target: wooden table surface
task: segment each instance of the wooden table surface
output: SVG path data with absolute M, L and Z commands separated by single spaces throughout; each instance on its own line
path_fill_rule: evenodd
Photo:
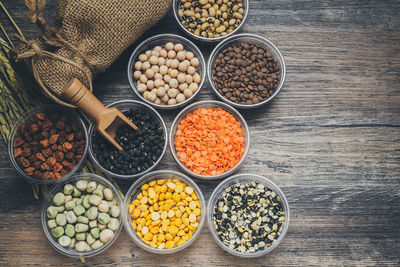
M 281 187 L 288 199 L 291 210 L 290 226 L 286 238 L 276 250 L 266 256 L 255 259 L 243 259 L 232 256 L 220 249 L 213 240 L 206 224 L 200 236 L 189 248 L 172 255 L 160 256 L 144 251 L 132 242 L 124 230 L 110 249 L 98 256 L 87 259 L 85 266 L 145 266 L 149 265 L 203 266 L 358 265 L 400 265 L 400 1 L 339 1 L 251 0 L 249 16 L 242 31 L 262 35 L 276 44 L 284 56 L 287 66 L 287 78 L 281 93 L 268 106 L 252 111 L 241 111 L 249 125 L 252 141 L 248 156 L 238 173 L 256 173 L 268 177 Z M 0 266 L 47 266 L 56 265 L 73 266 L 80 265 L 79 260 L 69 258 L 55 252 L 42 233 L 39 212 L 43 201 L 33 200 L 31 186 L 17 175 L 9 161 L 5 144 L 1 141 L 0 160 Z M 95 80 L 95 94 L 106 104 L 123 99 L 135 99 L 126 75 L 127 62 L 137 43 L 127 50 L 110 69 Z M 33 37 L 37 32 L 36 28 L 28 23 L 24 15 L 25 9 L 22 1 L 6 0 L 4 3 L 27 37 Z M 183 34 L 176 28 L 171 10 L 164 19 L 148 31 L 138 42 L 152 35 L 169 32 Z M 207 182 L 196 180 L 207 200 L 219 181 Z M 179 170 L 169 150 L 158 169 Z M 216 99 L 206 82 L 198 99 Z M 178 110 L 160 112 L 169 127 Z M 215 44 L 197 43 L 207 59 Z M 56 1 L 48 1 L 47 17 L 51 19 Z M 0 20 L 9 32 L 13 29 L 2 15 Z M 125 194 L 131 183 L 119 182 Z

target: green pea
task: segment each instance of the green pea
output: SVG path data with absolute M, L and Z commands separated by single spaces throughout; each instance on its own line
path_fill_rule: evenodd
M 65 200 L 65 195 L 61 192 L 57 193 L 53 198 L 53 202 L 56 206 L 60 206 L 64 204 Z
M 100 229 L 98 228 L 94 228 L 90 230 L 90 234 L 96 239 L 100 237 Z
M 88 224 L 89 223 L 89 219 L 88 218 L 83 216 L 79 216 L 77 219 L 77 220 L 79 223 Z
M 52 233 L 53 237 L 57 238 L 61 237 L 64 233 L 64 228 L 60 226 L 57 227 L 51 230 L 51 235 Z
M 80 180 L 76 182 L 76 185 L 77 189 L 81 191 L 85 191 L 86 190 L 88 185 L 88 181 L 86 180 Z
M 57 225 L 57 224 L 55 220 L 53 218 L 51 221 L 50 219 L 47 223 L 49 228 L 52 229 L 58 226 Z
M 67 236 L 63 235 L 65 236 L 61 236 L 58 240 L 58 242 L 61 246 L 65 247 L 69 246 L 71 242 L 71 238 Z
M 68 223 L 72 224 L 76 222 L 77 220 L 77 218 L 74 212 L 72 211 L 68 211 L 66 215 L 66 219 L 68 222 Z
M 72 237 L 70 238 L 74 237 L 75 233 L 75 230 L 73 225 L 71 224 L 67 224 L 65 228 L 65 234 L 70 237 Z
M 108 223 L 110 220 L 111 219 L 109 215 L 105 213 L 99 213 L 98 217 L 98 221 L 102 224 L 104 224 L 104 225 Z
M 120 213 L 120 208 L 117 206 L 112 206 L 110 212 L 112 216 L 116 218 L 119 217 Z
M 51 206 L 47 208 L 47 216 L 50 218 L 56 218 L 56 217 L 58 213 L 58 212 L 56 208 L 57 207 Z
M 97 195 L 93 195 L 91 196 L 90 196 L 89 200 L 90 204 L 95 205 L 93 206 L 98 206 L 100 204 L 101 200 L 101 198 Z
M 88 231 L 89 227 L 87 224 L 79 223 L 78 222 L 75 226 L 75 232 L 80 233 Z
M 61 226 L 65 226 L 67 221 L 66 220 L 66 216 L 63 214 L 58 214 L 56 218 L 56 221 L 57 225 Z
M 73 192 L 74 186 L 70 184 L 66 184 L 64 187 L 64 194 L 69 195 L 71 195 Z
M 89 233 L 86 239 L 86 242 L 90 245 L 91 245 L 97 240 L 90 234 Z
M 79 205 L 75 207 L 74 208 L 73 210 L 76 215 L 79 216 L 83 214 L 84 214 L 85 210 L 85 208 L 83 206 Z
M 86 216 L 87 214 L 88 219 L 93 220 L 97 218 L 98 214 L 98 208 L 96 207 L 90 207 L 88 210 Z
M 77 233 L 75 237 L 78 241 L 82 241 L 86 239 L 86 237 L 85 233 Z

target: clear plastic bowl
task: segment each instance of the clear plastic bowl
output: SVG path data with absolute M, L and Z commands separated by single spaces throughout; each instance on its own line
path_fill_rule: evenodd
M 139 101 L 133 100 L 124 100 L 118 101 L 107 105 L 107 107 L 115 107 L 119 109 L 122 113 L 132 108 L 135 109 L 145 110 L 149 112 L 153 117 L 155 119 L 159 121 L 163 129 L 163 135 L 165 139 L 163 150 L 160 156 L 156 162 L 149 168 L 141 173 L 125 175 L 115 173 L 109 170 L 102 166 L 95 156 L 93 150 L 92 145 L 93 137 L 95 129 L 95 125 L 92 123 L 89 128 L 89 155 L 94 164 L 104 172 L 113 177 L 123 179 L 130 179 L 139 177 L 149 172 L 155 168 L 159 163 L 164 156 L 167 146 L 168 139 L 167 134 L 167 129 L 164 121 L 159 113 L 153 108 L 145 103 Z
M 170 149 L 175 160 L 182 169 L 188 174 L 199 179 L 208 180 L 214 180 L 223 178 L 228 176 L 235 172 L 241 165 L 246 157 L 248 153 L 250 142 L 250 135 L 249 130 L 247 124 L 245 120 L 237 110 L 225 103 L 218 101 L 208 100 L 200 101 L 192 104 L 187 107 L 180 112 L 175 119 L 172 124 L 169 137 Z M 174 144 L 177 130 L 180 123 L 188 114 L 193 112 L 201 107 L 208 108 L 220 108 L 226 111 L 233 115 L 240 123 L 244 133 L 245 145 L 243 153 L 238 163 L 232 168 L 226 172 L 218 175 L 208 176 L 195 173 L 188 169 L 180 160 L 177 154 L 176 149 Z
M 213 237 L 217 244 L 223 249 L 229 253 L 236 256 L 247 258 L 259 257 L 271 252 L 273 250 L 281 243 L 285 236 L 287 232 L 289 226 L 290 214 L 289 206 L 286 197 L 278 186 L 270 180 L 262 176 L 253 174 L 239 174 L 228 178 L 219 184 L 214 190 L 210 198 L 207 209 L 207 219 L 210 230 Z M 213 210 L 222 192 L 228 187 L 238 182 L 251 182 L 253 181 L 264 185 L 276 192 L 277 195 L 280 196 L 283 205 L 285 217 L 284 227 L 278 239 L 273 242 L 271 246 L 263 250 L 252 253 L 246 253 L 237 251 L 228 247 L 220 240 L 214 227 L 214 222 L 213 217 L 214 213 Z
M 270 41 L 263 37 L 253 34 L 246 33 L 233 36 L 223 41 L 216 46 L 212 52 L 209 59 L 207 67 L 207 73 L 208 79 L 214 93 L 223 101 L 237 108 L 246 109 L 258 108 L 259 107 L 266 104 L 276 97 L 281 90 L 285 81 L 286 71 L 286 67 L 284 59 L 281 53 L 277 47 Z M 256 104 L 242 104 L 236 103 L 228 99 L 224 96 L 219 93 L 215 85 L 213 80 L 212 69 L 216 59 L 222 50 L 235 44 L 243 42 L 248 42 L 261 45 L 266 48 L 270 52 L 277 61 L 281 71 L 280 76 L 280 80 L 277 88 L 274 92 L 272 96 L 265 100 Z
M 86 258 L 90 257 L 95 256 L 103 252 L 111 246 L 117 239 L 122 229 L 123 225 L 123 201 L 117 189 L 106 179 L 97 175 L 89 173 L 84 173 L 75 175 L 64 181 L 54 186 L 49 192 L 47 197 L 42 207 L 41 212 L 41 220 L 43 231 L 52 247 L 60 253 L 67 256 L 74 258 Z M 119 218 L 119 225 L 118 229 L 114 233 L 114 235 L 112 239 L 101 247 L 97 249 L 91 251 L 83 252 L 79 252 L 72 248 L 67 248 L 62 246 L 58 243 L 57 239 L 52 236 L 49 228 L 47 224 L 48 219 L 47 216 L 47 209 L 53 198 L 55 194 L 63 190 L 64 185 L 70 183 L 74 183 L 81 179 L 90 181 L 94 181 L 100 184 L 102 184 L 107 188 L 111 189 L 121 210 Z
M 203 195 L 200 189 L 195 182 L 185 175 L 178 172 L 167 170 L 161 170 L 146 174 L 135 182 L 130 188 L 126 194 L 124 202 L 124 219 L 125 229 L 132 240 L 138 245 L 142 248 L 150 252 L 161 254 L 169 254 L 177 252 L 186 248 L 193 243 L 200 233 L 205 221 L 206 217 L 206 203 Z M 141 191 L 141 186 L 155 180 L 159 180 L 161 179 L 178 179 L 186 184 L 191 186 L 198 197 L 201 207 L 201 218 L 198 227 L 193 234 L 191 238 L 181 245 L 170 249 L 162 249 L 154 248 L 144 243 L 136 233 L 136 231 L 131 227 L 132 218 L 128 211 L 129 206 L 135 198 Z
M 191 101 L 197 96 L 201 89 L 203 85 L 206 78 L 206 63 L 202 53 L 199 49 L 194 43 L 187 39 L 181 36 L 173 34 L 159 34 L 148 39 L 144 41 L 135 49 L 130 58 L 128 65 L 127 73 L 130 85 L 136 95 L 142 100 L 154 107 L 161 109 L 173 109 L 181 107 L 187 104 Z M 164 46 L 168 42 L 174 42 L 172 43 L 180 42 L 184 46 L 184 50 L 193 52 L 195 56 L 199 59 L 199 68 L 198 72 L 201 77 L 201 81 L 196 92 L 189 98 L 183 102 L 172 105 L 164 105 L 156 104 L 152 102 L 145 99 L 142 94 L 137 91 L 137 81 L 132 77 L 134 65 L 138 59 L 139 55 L 147 51 L 152 49 L 156 46 Z
M 201 36 L 196 35 L 188 30 L 181 24 L 180 19 L 178 14 L 179 6 L 181 2 L 180 0 L 174 0 L 173 3 L 173 10 L 176 23 L 177 23 L 182 30 L 193 38 L 200 41 L 209 42 L 218 42 L 233 35 L 233 34 L 237 33 L 244 24 L 248 16 L 249 8 L 249 0 L 244 0 L 242 1 L 244 10 L 244 15 L 242 20 L 238 27 L 230 33 L 220 37 L 214 38 L 203 37 Z
M 61 182 L 69 178 L 81 168 L 86 159 L 88 150 L 88 135 L 86 125 L 77 112 L 65 107 L 59 105 L 51 104 L 39 106 L 27 112 L 21 117 L 17 121 L 14 125 L 11 132 L 10 137 L 8 144 L 8 154 L 11 161 L 17 172 L 30 182 L 38 184 L 52 184 Z M 14 141 L 17 136 L 18 138 L 18 129 L 21 124 L 33 120 L 35 115 L 41 112 L 53 112 L 65 114 L 69 118 L 79 123 L 85 135 L 85 149 L 81 159 L 76 165 L 74 169 L 59 179 L 49 180 L 44 180 L 32 177 L 26 174 L 17 163 L 14 157 Z

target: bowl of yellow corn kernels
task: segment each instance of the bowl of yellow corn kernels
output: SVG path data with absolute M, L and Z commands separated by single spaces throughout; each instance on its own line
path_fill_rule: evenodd
M 124 220 L 125 228 L 132 240 L 142 248 L 153 253 L 166 254 L 177 252 L 189 246 L 198 236 L 204 223 L 205 219 L 206 206 L 204 197 L 198 186 L 187 176 L 178 172 L 163 170 L 148 173 L 136 181 L 130 188 L 126 195 L 124 203 L 125 211 Z

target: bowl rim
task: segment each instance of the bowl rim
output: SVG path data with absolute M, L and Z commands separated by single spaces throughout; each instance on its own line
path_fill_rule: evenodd
M 189 175 L 202 180 L 214 180 L 221 179 L 230 175 L 235 172 L 240 168 L 247 156 L 250 146 L 251 141 L 249 128 L 246 121 L 242 115 L 233 107 L 223 102 L 214 100 L 204 100 L 193 103 L 182 110 L 175 118 L 172 124 L 170 129 L 169 140 L 169 145 L 171 153 L 175 161 L 177 162 L 181 169 Z M 191 109 L 197 107 L 196 109 L 209 105 L 218 107 L 223 109 L 236 117 L 237 120 L 239 121 L 244 132 L 245 141 L 245 145 L 243 153 L 240 159 L 236 165 L 232 168 L 225 172 L 221 174 L 209 176 L 195 173 L 188 169 L 180 160 L 176 153 L 174 142 L 175 135 L 173 130 L 178 128 L 180 122 L 184 117 Z
M 137 100 L 133 100 L 127 99 L 129 100 L 122 100 L 111 103 L 105 107 L 117 107 L 121 104 L 129 104 L 138 105 L 147 109 L 152 113 L 158 118 L 163 129 L 163 133 L 165 138 L 164 146 L 161 154 L 155 163 L 151 167 L 147 169 L 142 172 L 135 174 L 124 175 L 115 173 L 103 167 L 98 161 L 94 154 L 92 146 L 93 137 L 95 129 L 95 123 L 91 122 L 88 132 L 89 140 L 88 144 L 89 158 L 93 161 L 94 165 L 98 167 L 105 173 L 113 177 L 126 180 L 136 178 L 141 176 L 147 173 L 152 171 L 160 162 L 164 156 L 167 149 L 168 143 L 168 131 L 165 122 L 159 113 L 154 108 L 147 104 Z
M 248 173 L 240 173 L 242 174 L 237 174 L 230 177 L 221 182 L 213 191 L 209 199 L 207 207 L 207 220 L 211 234 L 216 243 L 223 249 L 227 252 L 235 256 L 246 258 L 253 258 L 263 256 L 271 252 L 277 248 L 284 239 L 287 233 L 289 227 L 290 219 L 290 211 L 289 204 L 285 195 L 281 189 L 272 181 L 266 177 L 260 175 Z M 224 189 L 233 184 L 241 180 L 245 180 L 249 182 L 254 181 L 258 183 L 262 183 L 267 186 L 277 194 L 281 199 L 282 204 L 284 209 L 285 219 L 284 226 L 282 231 L 278 238 L 273 242 L 271 246 L 263 250 L 257 252 L 251 253 L 240 252 L 230 248 L 223 243 L 218 237 L 213 225 L 213 209 L 215 204 L 218 200 L 220 196 Z
M 7 144 L 9 158 L 16 171 L 26 180 L 33 183 L 37 184 L 41 184 L 48 185 L 61 183 L 75 174 L 79 170 L 83 167 L 83 165 L 86 160 L 88 153 L 89 140 L 88 131 L 85 122 L 77 111 L 57 104 L 43 104 L 35 107 L 29 110 L 19 117 L 12 127 Z M 77 121 L 81 127 L 81 129 L 84 133 L 85 137 L 85 148 L 82 157 L 73 170 L 69 171 L 66 175 L 58 179 L 50 180 L 44 180 L 35 178 L 26 174 L 17 163 L 14 157 L 14 141 L 18 132 L 18 129 L 20 125 L 30 119 L 32 119 L 35 114 L 42 112 L 50 111 L 54 109 L 61 113 L 66 115 L 71 118 Z
M 59 183 L 52 187 L 42 205 L 41 209 L 40 218 L 42 226 L 42 229 L 47 239 L 53 248 L 60 253 L 66 256 L 74 258 L 87 258 L 98 255 L 108 249 L 117 240 L 119 235 L 122 230 L 123 226 L 123 200 L 120 194 L 114 185 L 109 181 L 103 177 L 96 174 L 90 173 L 78 173 L 71 177 L 61 183 Z M 63 247 L 52 237 L 47 225 L 47 217 L 46 210 L 50 203 L 51 199 L 56 193 L 61 192 L 60 190 L 64 185 L 68 183 L 72 183 L 81 179 L 90 180 L 105 185 L 112 190 L 120 208 L 119 224 L 118 228 L 114 233 L 114 235 L 112 239 L 101 247 L 97 249 L 89 251 L 82 252 L 78 252 L 74 249 L 70 248 L 76 253 L 69 252 L 68 249 Z
M 193 42 L 186 38 L 182 36 L 171 33 L 164 33 L 155 35 L 145 40 L 138 45 L 132 53 L 129 60 L 127 67 L 127 74 L 130 86 L 133 91 L 138 98 L 148 104 L 156 108 L 165 110 L 169 110 L 179 108 L 188 104 L 197 96 L 204 85 L 204 83 L 207 78 L 207 63 L 200 49 Z M 201 81 L 196 92 L 190 97 L 183 102 L 172 105 L 164 105 L 156 104 L 145 99 L 142 94 L 137 91 L 137 87 L 136 82 L 132 77 L 133 71 L 133 67 L 137 58 L 144 49 L 149 43 L 163 38 L 165 38 L 172 42 L 180 41 L 184 43 L 189 44 L 190 50 L 185 48 L 185 44 L 183 44 L 185 50 L 193 52 L 198 59 L 199 57 L 199 73 L 201 73 Z
M 262 36 L 256 34 L 248 33 L 242 33 L 230 37 L 224 40 L 217 45 L 213 50 L 210 55 L 207 65 L 207 78 L 214 94 L 216 94 L 218 98 L 227 103 L 237 108 L 244 109 L 251 109 L 260 107 L 268 103 L 274 99 L 280 92 L 285 82 L 286 76 L 286 64 L 283 56 L 280 50 L 269 40 Z M 242 39 L 251 39 L 262 43 L 268 50 L 272 50 L 273 53 L 277 53 L 275 57 L 280 64 L 281 71 L 281 75 L 279 83 L 277 88 L 274 92 L 273 95 L 263 101 L 256 104 L 251 104 L 249 105 L 236 103 L 228 99 L 224 96 L 219 93 L 214 83 L 213 78 L 212 70 L 214 61 L 221 50 L 232 43 L 236 41 L 240 41 Z
M 175 20 L 175 21 L 179 26 L 180 29 L 193 38 L 200 41 L 212 43 L 210 42 L 218 42 L 227 38 L 233 35 L 239 31 L 245 23 L 247 19 L 249 13 L 250 5 L 250 1 L 248 0 L 244 0 L 245 4 L 244 15 L 242 20 L 238 27 L 228 34 L 215 38 L 213 38 L 198 36 L 191 32 L 186 29 L 180 22 L 178 12 L 178 4 L 182 1 L 180 0 L 173 0 L 173 2 L 172 7 Z
M 170 170 L 158 170 L 146 174 L 139 179 L 134 182 L 126 193 L 124 201 L 124 218 L 123 220 L 125 229 L 132 241 L 136 244 L 143 249 L 153 253 L 160 254 L 171 254 L 182 250 L 190 246 L 198 237 L 204 225 L 206 220 L 207 206 L 204 196 L 201 190 L 197 184 L 190 178 L 186 175 L 182 173 L 176 171 Z M 175 179 L 178 179 L 191 186 L 196 194 L 200 202 L 201 208 L 201 215 L 199 224 L 197 228 L 193 234 L 191 238 L 181 245 L 170 249 L 163 249 L 153 248 L 145 243 L 137 236 L 136 231 L 132 227 L 130 221 L 131 221 L 129 211 L 128 213 L 129 206 L 132 202 L 133 192 L 138 189 L 137 195 L 142 190 L 138 187 L 145 183 L 149 180 L 156 180 L 161 179 L 165 180 L 171 178 L 162 178 L 162 176 L 171 176 Z

